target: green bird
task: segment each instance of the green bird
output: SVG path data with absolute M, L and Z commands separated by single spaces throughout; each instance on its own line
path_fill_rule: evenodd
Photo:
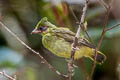
M 44 46 L 46 48 L 54 54 L 60 57 L 69 58 L 70 58 L 71 54 L 71 46 L 75 37 L 75 33 L 68 29 L 69 28 L 58 27 L 53 24 L 52 23 L 48 21 L 47 17 L 45 17 L 41 19 L 38 23 L 35 28 L 32 32 L 32 34 L 41 34 L 42 36 L 42 43 Z M 94 60 L 95 56 L 95 48 L 87 39 L 86 40 L 82 34 L 81 32 L 78 40 L 78 43 L 76 47 L 76 51 L 74 57 L 75 60 L 83 57 L 87 57 L 91 59 L 92 60 Z M 101 64 L 102 63 L 106 60 L 106 57 L 102 52 L 98 51 L 97 54 L 96 59 L 97 63 Z

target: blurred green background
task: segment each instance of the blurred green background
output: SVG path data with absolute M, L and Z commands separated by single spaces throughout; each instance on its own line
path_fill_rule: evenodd
M 71 29 L 72 31 L 76 32 L 76 31 L 78 27 L 74 18 L 70 11 L 69 7 L 71 6 L 76 15 L 79 20 L 81 16 L 84 0 L 66 0 L 66 2 L 64 2 L 60 0 L 0 0 L 0 20 L 11 30 L 18 36 L 26 43 L 30 46 L 37 51 L 39 51 L 42 56 L 59 71 L 65 73 L 67 72 L 67 63 L 64 58 L 60 58 L 54 55 L 49 51 L 43 47 L 41 40 L 42 36 L 40 35 L 32 35 L 30 34 L 39 20 L 44 17 L 48 17 L 48 20 L 58 26 L 67 27 Z M 52 80 L 65 80 L 59 76 L 49 69 L 46 65 L 42 63 L 38 56 L 37 56 L 33 53 L 27 49 L 16 40 L 11 34 L 7 32 L 4 28 L 0 27 L 0 71 L 4 70 L 8 74 L 12 76 L 16 74 L 17 78 L 17 80 Z M 100 65 L 97 65 L 93 78 L 93 80 L 120 80 L 120 30 L 120 26 L 111 30 L 106 33 L 100 49 L 107 57 L 107 59 L 104 64 Z M 96 45 L 100 37 L 104 24 L 104 19 L 106 11 L 97 1 L 98 0 L 90 0 L 90 2 L 87 13 L 86 18 L 88 25 L 88 32 Z M 83 59 L 80 59 L 75 62 L 78 67 L 79 68 L 75 68 L 74 77 L 73 75 L 72 80 L 86 80 L 91 71 L 92 65 L 92 61 L 86 58 L 81 58 Z M 115 0 L 112 5 L 112 10 L 110 14 L 107 27 L 110 27 L 118 23 L 120 23 L 119 18 L 120 20 L 120 10 L 119 12 L 120 7 L 119 5 L 120 1 L 119 0 Z M 0 80 L 7 80 L 7 79 L 0 75 Z

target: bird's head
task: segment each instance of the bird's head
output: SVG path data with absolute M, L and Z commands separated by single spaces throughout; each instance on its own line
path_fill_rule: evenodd
M 56 26 L 51 23 L 47 20 L 47 17 L 45 17 L 41 19 L 37 24 L 35 28 L 32 32 L 32 34 L 44 33 L 48 32 L 48 29 L 51 28 L 55 28 Z

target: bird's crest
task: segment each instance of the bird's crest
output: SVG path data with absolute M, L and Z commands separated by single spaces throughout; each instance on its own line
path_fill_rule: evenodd
M 38 23 L 36 26 L 36 28 L 37 28 L 45 24 L 46 21 L 47 23 L 48 19 L 47 17 L 43 17 Z
M 42 22 L 46 22 L 48 18 L 47 17 L 43 17 L 40 21 Z

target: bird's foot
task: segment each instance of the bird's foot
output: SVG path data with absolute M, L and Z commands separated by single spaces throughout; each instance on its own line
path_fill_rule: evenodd
M 72 42 L 71 46 L 72 50 L 79 50 L 79 48 L 78 47 L 74 47 Z

